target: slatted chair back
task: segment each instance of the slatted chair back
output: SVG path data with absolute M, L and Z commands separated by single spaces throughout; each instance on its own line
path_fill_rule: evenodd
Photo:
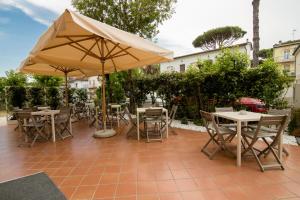
M 205 126 L 209 134 L 212 135 L 216 134 L 218 132 L 218 128 L 217 124 L 215 120 L 215 118 L 211 113 L 207 112 L 201 110 L 200 113 Z
M 255 133 L 253 138 L 254 142 L 260 133 L 261 135 L 261 131 L 262 127 L 264 127 L 275 126 L 279 128 L 275 130 L 274 130 L 276 134 L 275 138 L 273 141 L 273 142 L 276 141 L 277 143 L 277 140 L 285 128 L 287 124 L 288 115 L 279 115 L 277 116 L 262 116 L 259 122 L 255 131 Z
M 65 122 L 65 123 L 69 122 L 71 115 L 71 108 L 69 107 L 63 107 L 59 109 L 61 110 L 60 111 L 59 114 L 56 115 L 56 119 L 57 119 L 61 122 Z
M 147 118 L 151 119 L 149 118 L 153 119 L 157 119 L 162 117 L 162 108 L 153 108 L 149 109 L 146 109 L 145 112 L 145 116 L 146 120 Z
M 215 107 L 215 111 L 218 112 L 233 112 L 234 111 L 233 107 Z

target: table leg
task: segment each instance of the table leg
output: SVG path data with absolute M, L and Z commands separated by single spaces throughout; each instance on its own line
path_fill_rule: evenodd
M 241 121 L 237 121 L 237 166 L 241 166 Z
M 72 128 L 72 121 L 70 116 L 69 124 L 69 128 L 72 135 L 73 135 Z
M 280 161 L 282 162 L 282 158 L 283 146 L 283 137 L 284 131 L 282 131 L 280 135 L 278 147 L 278 156 Z
M 139 127 L 139 115 L 138 111 L 136 115 L 137 117 L 137 123 L 136 121 L 137 125 L 137 134 L 138 142 L 140 140 L 140 136 Z
M 53 113 L 51 116 L 51 120 L 52 132 L 52 137 L 54 143 L 56 141 L 55 136 L 56 136 L 55 129 L 54 117 Z
M 119 128 L 119 112 L 120 108 L 118 106 L 117 111 L 117 124 Z
M 168 116 L 168 110 L 166 110 L 166 138 L 168 138 L 168 132 L 169 134 L 168 129 L 169 124 L 168 119 L 169 121 Z

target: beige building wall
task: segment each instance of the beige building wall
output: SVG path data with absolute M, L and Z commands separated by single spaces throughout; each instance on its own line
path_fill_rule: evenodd
M 295 76 L 296 70 L 295 62 L 295 58 L 293 55 L 294 50 L 296 49 L 299 44 L 292 44 L 290 45 L 286 45 L 282 46 L 274 47 L 274 51 L 273 53 L 274 59 L 279 65 L 282 71 L 284 71 L 288 73 L 289 75 L 294 76 Z

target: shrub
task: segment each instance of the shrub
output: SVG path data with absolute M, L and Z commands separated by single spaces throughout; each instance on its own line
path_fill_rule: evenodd
M 28 94 L 29 97 L 28 98 L 30 106 L 43 105 L 45 103 L 44 100 L 44 92 L 42 88 L 34 87 L 30 88 L 29 87 Z
M 27 101 L 26 95 L 26 91 L 25 87 L 21 86 L 17 86 L 15 87 L 9 87 L 8 90 L 8 100 L 9 104 L 13 107 L 17 107 L 22 108 L 24 106 L 26 99 Z
M 48 104 L 51 108 L 52 109 L 57 109 L 60 104 L 61 97 L 60 96 L 58 88 L 54 87 L 48 87 L 46 93 L 47 91 L 46 97 L 47 95 L 47 106 Z

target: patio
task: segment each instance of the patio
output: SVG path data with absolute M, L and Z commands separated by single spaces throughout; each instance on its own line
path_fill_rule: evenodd
M 114 137 L 105 139 L 95 139 L 91 136 L 95 133 L 93 128 L 89 128 L 85 121 L 73 123 L 74 138 L 54 143 L 38 143 L 32 148 L 18 148 L 18 133 L 13 130 L 14 126 L 0 125 L 0 181 L 7 180 L 42 171 L 46 172 L 56 184 L 65 194 L 68 199 L 139 200 L 191 200 L 214 199 L 294 199 L 300 199 L 300 179 L 299 168 L 300 160 L 299 153 L 300 149 L 296 146 L 284 145 L 290 151 L 290 156 L 284 159 L 286 170 L 272 170 L 261 173 L 253 158 L 242 159 L 242 167 L 237 167 L 235 159 L 219 154 L 213 160 L 209 160 L 204 154 L 200 152 L 201 148 L 208 139 L 207 134 L 179 129 L 171 129 L 169 138 L 160 143 L 147 143 L 126 138 L 126 126 L 121 126 L 118 131 L 118 135 Z

